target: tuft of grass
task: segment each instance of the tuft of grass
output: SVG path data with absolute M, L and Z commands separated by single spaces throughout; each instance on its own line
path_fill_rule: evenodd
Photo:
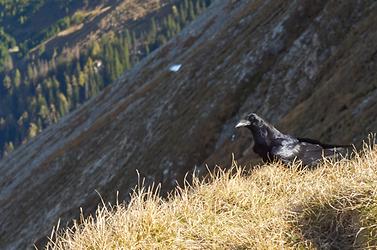
M 300 166 L 296 164 L 290 168 L 284 167 L 281 163 L 259 166 L 249 172 L 234 163 L 231 170 L 219 170 L 210 175 L 210 180 L 204 181 L 194 178 L 193 183 L 178 189 L 167 199 L 159 198 L 158 189 L 140 187 L 134 194 L 129 204 L 117 204 L 113 206 L 100 206 L 94 217 L 82 218 L 74 223 L 73 227 L 59 232 L 53 231 L 53 236 L 45 249 L 264 249 L 332 249 L 377 248 L 377 150 L 369 147 L 351 160 L 346 159 L 336 162 L 326 161 L 315 170 L 300 170 Z

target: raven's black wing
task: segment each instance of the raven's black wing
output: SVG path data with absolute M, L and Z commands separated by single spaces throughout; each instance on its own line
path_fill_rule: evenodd
M 303 165 L 314 165 L 322 159 L 323 151 L 324 150 L 320 145 L 303 142 L 295 142 L 297 143 L 292 143 L 275 147 L 272 148 L 271 152 L 274 157 L 281 160 L 286 163 L 290 163 L 294 160 L 301 160 Z
M 338 148 L 353 148 L 353 146 L 351 145 L 340 145 L 330 144 L 326 144 L 314 139 L 306 138 L 298 138 L 296 139 L 300 142 L 305 142 L 307 143 L 320 145 L 321 147 L 325 149 Z
M 291 162 L 294 160 L 300 160 L 304 166 L 313 166 L 317 164 L 324 158 L 330 157 L 339 158 L 345 157 L 347 154 L 347 149 L 342 147 L 338 147 L 326 148 L 322 147 L 320 144 L 305 142 L 291 142 L 293 143 L 288 143 L 284 145 L 276 146 L 272 148 L 271 153 L 274 157 L 283 161 L 287 163 Z M 310 141 L 313 142 L 313 140 Z
M 323 158 L 327 158 L 340 159 L 346 157 L 349 153 L 349 148 L 347 147 L 331 145 L 325 144 L 325 146 L 321 146 L 324 144 L 314 144 L 307 142 L 300 142 L 300 150 L 297 154 L 297 159 L 301 160 L 304 166 L 305 165 L 312 166 L 318 164 Z

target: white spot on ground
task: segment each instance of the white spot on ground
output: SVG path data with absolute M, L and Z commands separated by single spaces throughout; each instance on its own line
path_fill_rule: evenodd
M 173 64 L 175 65 L 171 65 L 169 68 L 170 71 L 173 72 L 177 72 L 181 69 L 182 65 L 180 64 Z

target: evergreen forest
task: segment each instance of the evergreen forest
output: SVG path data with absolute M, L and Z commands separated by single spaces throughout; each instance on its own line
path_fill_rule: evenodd
M 156 18 L 152 15 L 145 19 L 142 28 L 135 29 L 126 27 L 119 32 L 107 32 L 98 39 L 94 39 L 85 47 L 80 46 L 58 47 L 47 51 L 44 47 L 43 42 L 64 30 L 85 21 L 86 17 L 81 10 L 86 8 L 90 4 L 105 4 L 110 1 L 68 0 L 0 0 L 0 140 L 0 157 L 6 156 L 18 146 L 27 142 L 48 126 L 58 121 L 61 117 L 78 107 L 91 97 L 95 96 L 104 88 L 114 82 L 124 71 L 129 69 L 139 61 L 173 37 L 186 25 L 210 5 L 211 0 L 193 0 L 171 1 L 168 9 L 162 18 Z M 47 4 L 53 4 L 56 9 L 53 22 L 37 32 L 29 33 L 30 19 L 33 15 L 39 14 Z

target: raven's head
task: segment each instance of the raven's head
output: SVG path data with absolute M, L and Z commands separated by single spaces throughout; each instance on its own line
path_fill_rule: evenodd
M 253 145 L 264 145 L 268 147 L 273 139 L 284 137 L 284 135 L 273 126 L 257 115 L 258 114 L 253 113 L 249 113 L 245 118 L 240 120 L 235 127 L 235 128 L 246 127 L 252 132 L 255 144 Z
M 270 141 L 270 139 L 269 134 L 273 134 L 268 132 L 272 132 L 274 128 L 271 126 L 260 117 L 254 113 L 249 113 L 245 118 L 240 120 L 235 127 L 236 128 L 244 127 L 249 129 L 252 132 L 255 143 L 258 144 L 269 145 Z
M 240 120 L 235 127 L 235 128 L 246 127 L 250 129 L 253 128 L 258 128 L 262 127 L 266 125 L 266 122 L 260 117 L 256 114 L 255 113 L 251 113 L 247 115 L 246 118 Z

